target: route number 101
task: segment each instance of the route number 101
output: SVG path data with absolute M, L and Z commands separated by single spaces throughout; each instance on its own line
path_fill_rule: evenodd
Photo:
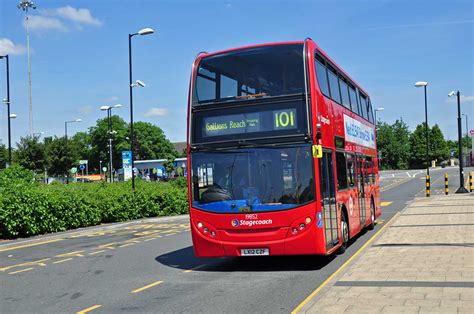
M 294 118 L 294 111 L 292 110 L 290 111 L 283 111 L 275 112 L 274 115 L 275 124 L 275 128 L 290 128 L 295 127 Z

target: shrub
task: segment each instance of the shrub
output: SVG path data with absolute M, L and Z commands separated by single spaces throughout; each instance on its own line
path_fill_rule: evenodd
M 183 214 L 188 213 L 188 205 L 187 190 L 183 180 L 170 182 L 171 183 L 137 181 L 136 191 L 132 192 L 130 183 L 99 184 L 77 183 L 66 185 L 45 185 L 35 182 L 32 173 L 20 167 L 12 167 L 0 172 L 0 238 L 7 238 L 22 237 L 83 227 L 109 222 L 115 222 L 146 217 Z

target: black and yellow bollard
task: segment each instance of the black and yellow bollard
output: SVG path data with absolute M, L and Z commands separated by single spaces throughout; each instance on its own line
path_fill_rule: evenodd
M 445 195 L 448 195 L 449 193 L 449 189 L 448 178 L 448 174 L 446 173 L 444 178 L 445 182 Z
M 470 192 L 473 192 L 473 177 L 472 172 L 469 172 L 469 186 Z
M 426 177 L 426 197 L 430 197 L 430 177 L 428 174 Z

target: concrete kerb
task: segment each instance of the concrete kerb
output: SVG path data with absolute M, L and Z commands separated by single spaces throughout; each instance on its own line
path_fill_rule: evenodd
M 144 223 L 148 223 L 165 222 L 176 219 L 183 219 L 188 218 L 189 220 L 189 215 L 177 215 L 175 216 L 169 216 L 159 217 L 145 218 L 134 220 L 122 222 L 110 223 L 93 226 L 85 227 L 63 231 L 60 232 L 34 236 L 29 238 L 24 238 L 9 240 L 0 240 L 5 242 L 0 242 L 0 248 L 6 248 L 24 243 L 32 243 L 47 240 L 52 240 L 60 238 L 67 238 L 79 235 L 83 233 L 87 233 L 95 231 L 111 230 Z

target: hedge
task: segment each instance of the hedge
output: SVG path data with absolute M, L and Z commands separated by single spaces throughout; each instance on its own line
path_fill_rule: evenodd
M 188 212 L 188 205 L 187 192 L 185 180 L 172 181 L 167 183 L 137 181 L 136 189 L 133 193 L 129 182 L 109 184 L 105 183 L 96 184 L 90 183 L 75 183 L 67 185 L 61 184 L 46 185 L 36 182 L 30 172 L 18 166 L 14 166 L 0 172 L 0 238 L 9 238 L 26 237 L 41 234 L 61 231 L 106 223 L 123 221 L 140 218 L 184 214 Z

